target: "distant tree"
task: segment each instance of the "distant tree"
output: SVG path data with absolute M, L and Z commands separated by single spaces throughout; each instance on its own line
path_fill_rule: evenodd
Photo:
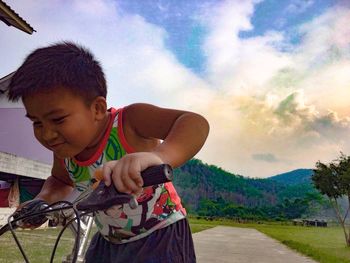
M 304 214 L 306 213 L 309 207 L 308 203 L 306 200 L 297 198 L 293 200 L 289 199 L 285 199 L 282 205 L 281 206 L 281 210 L 284 214 L 285 217 L 289 219 L 299 218 Z
M 315 188 L 314 187 L 314 191 L 306 193 L 305 196 L 304 200 L 308 203 L 308 210 L 306 214 L 307 215 L 311 215 L 315 214 L 323 208 L 328 207 L 330 205 L 327 199 Z M 311 177 L 310 180 L 311 182 Z
M 350 226 L 348 230 L 347 230 L 345 225 L 345 221 L 348 215 L 350 207 L 350 157 L 345 155 L 342 152 L 339 158 L 327 165 L 319 161 L 316 164 L 316 168 L 312 177 L 312 180 L 316 188 L 323 194 L 327 196 L 334 209 L 337 216 L 338 221 L 342 227 L 344 234 L 347 246 L 350 246 Z M 346 213 L 342 213 L 338 201 L 338 199 L 343 196 L 346 196 L 348 201 L 348 206 L 345 212 Z

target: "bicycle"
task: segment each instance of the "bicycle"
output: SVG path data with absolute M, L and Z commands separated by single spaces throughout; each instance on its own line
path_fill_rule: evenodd
M 50 262 L 53 262 L 56 250 L 60 239 L 67 227 L 72 231 L 75 241 L 71 252 L 62 263 L 79 263 L 84 262 L 84 257 L 87 249 L 88 239 L 93 223 L 93 213 L 99 210 L 105 210 L 114 205 L 128 204 L 132 209 L 136 208 L 138 204 L 136 198 L 128 194 L 118 192 L 113 185 L 107 187 L 102 180 L 93 180 L 95 187 L 81 194 L 76 190 L 65 200 L 49 205 L 42 201 L 42 205 L 32 209 L 28 208 L 19 210 L 8 217 L 8 223 L 0 229 L 0 236 L 9 231 L 10 231 L 26 263 L 30 263 L 14 231 L 17 228 L 23 226 L 26 219 L 31 218 L 35 221 L 36 217 L 40 225 L 39 218 L 46 221 L 51 220 L 57 225 L 62 225 L 63 227 L 59 233 L 52 251 Z M 141 172 L 144 183 L 143 187 L 160 184 L 172 181 L 173 177 L 173 172 L 171 166 L 166 164 L 156 166 L 152 166 Z

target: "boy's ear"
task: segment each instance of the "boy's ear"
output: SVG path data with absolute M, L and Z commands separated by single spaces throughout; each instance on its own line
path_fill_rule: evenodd
M 91 105 L 91 110 L 93 111 L 96 120 L 101 120 L 105 118 L 107 110 L 107 105 L 106 100 L 104 97 L 100 96 L 95 98 Z

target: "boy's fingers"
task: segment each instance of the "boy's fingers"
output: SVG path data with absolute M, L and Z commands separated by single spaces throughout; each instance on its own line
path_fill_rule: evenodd
M 143 185 L 143 180 L 141 176 L 141 174 L 142 168 L 137 166 L 134 166 L 132 170 L 130 170 L 129 175 L 130 177 L 137 186 L 137 189 L 140 189 Z
M 140 174 L 134 177 L 133 178 L 134 181 L 139 188 L 143 188 L 142 187 L 144 183 L 142 178 Z
M 131 194 L 132 193 L 137 193 L 142 192 L 143 180 L 140 174 L 140 169 L 139 165 L 132 160 L 128 160 L 120 163 L 117 163 L 121 161 L 116 160 L 110 161 L 105 163 L 103 167 L 103 176 L 106 186 L 109 186 L 113 183 L 116 188 L 119 192 L 127 193 Z
M 134 185 L 133 184 L 130 179 L 129 176 L 130 170 L 129 172 L 130 167 L 130 163 L 126 163 L 122 168 L 120 171 L 120 173 L 119 177 L 121 181 L 120 187 L 120 191 L 130 194 L 133 190 Z
M 113 171 L 114 166 L 116 161 L 109 161 L 111 162 L 106 162 L 103 166 L 103 175 L 104 181 L 106 186 L 109 186 L 111 183 L 111 179 Z
M 125 177 L 123 181 L 123 182 L 125 186 L 128 191 L 126 192 L 131 193 L 139 191 L 139 187 L 140 188 L 136 183 L 131 177 Z
M 123 182 L 124 184 L 131 193 L 135 193 L 139 191 L 140 191 L 140 186 L 137 184 L 139 183 L 141 178 L 140 173 L 137 166 L 133 165 L 130 164 L 129 167 L 125 167 L 123 177 Z
M 119 168 L 117 172 L 116 170 L 115 176 L 113 178 L 113 182 L 116 189 L 121 192 L 125 192 L 126 190 L 121 177 L 120 174 L 120 170 Z

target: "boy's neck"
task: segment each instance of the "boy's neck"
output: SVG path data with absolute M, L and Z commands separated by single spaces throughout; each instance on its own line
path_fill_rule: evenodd
M 108 110 L 105 117 L 100 123 L 96 137 L 85 149 L 74 157 L 76 160 L 81 161 L 85 161 L 91 158 L 95 153 L 99 147 L 103 139 L 105 134 L 107 131 L 109 122 L 112 115 Z

